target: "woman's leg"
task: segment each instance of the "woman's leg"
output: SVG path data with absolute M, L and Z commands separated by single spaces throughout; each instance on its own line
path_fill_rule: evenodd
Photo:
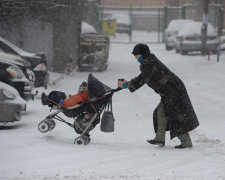
M 164 110 L 164 107 L 162 103 L 161 102 L 157 111 L 157 118 L 158 128 L 156 133 L 155 140 L 161 142 L 165 142 L 165 136 L 166 132 L 167 120 Z
M 183 148 L 192 147 L 192 143 L 189 133 L 185 133 L 185 134 L 178 136 L 176 136 L 180 139 L 181 143 L 180 145 L 174 147 L 177 148 Z
M 156 114 L 157 124 L 157 129 L 155 138 L 152 140 L 147 140 L 147 142 L 151 143 L 149 144 L 153 144 L 158 145 L 162 147 L 165 145 L 165 136 L 166 132 L 167 120 L 164 110 L 164 107 L 162 102 L 158 105 Z

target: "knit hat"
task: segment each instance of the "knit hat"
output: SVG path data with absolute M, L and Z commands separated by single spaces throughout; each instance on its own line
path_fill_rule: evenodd
M 150 52 L 149 47 L 145 44 L 140 43 L 140 44 L 135 45 L 135 46 L 132 52 L 133 55 L 139 55 L 139 54 L 143 56 L 150 54 Z

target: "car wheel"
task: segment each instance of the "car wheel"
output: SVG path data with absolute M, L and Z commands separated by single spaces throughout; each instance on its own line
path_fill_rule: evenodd
M 183 50 L 181 50 L 181 54 L 183 55 L 187 55 L 187 51 Z
M 176 47 L 176 53 L 180 53 L 180 49 L 179 51 Z
M 166 50 L 169 50 L 173 49 L 173 48 L 167 45 L 166 46 Z

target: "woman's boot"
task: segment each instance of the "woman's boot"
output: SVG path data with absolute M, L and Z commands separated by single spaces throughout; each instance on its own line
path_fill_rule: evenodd
M 185 133 L 185 134 L 178 136 L 176 136 L 180 139 L 181 143 L 180 145 L 176 146 L 175 147 L 175 148 L 179 148 L 179 149 L 183 148 L 192 147 L 192 143 L 189 133 Z

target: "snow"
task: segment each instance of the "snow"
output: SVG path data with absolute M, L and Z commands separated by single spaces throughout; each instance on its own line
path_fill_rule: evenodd
M 4 100 L 4 101 L 9 103 L 12 104 L 19 104 L 23 106 L 24 108 L 26 104 L 25 100 L 22 99 L 19 94 L 17 90 L 13 87 L 9 85 L 2 82 L 0 82 L 0 89 L 4 90 L 2 91 L 6 90 L 12 94 L 14 98 L 9 100 Z
M 178 35 L 179 36 L 190 36 L 201 35 L 202 22 L 187 22 L 189 23 L 185 23 L 181 29 L 179 30 Z M 207 35 L 210 36 L 216 36 L 216 31 L 214 27 L 209 23 L 207 25 Z
M 27 102 L 27 112 L 22 114 L 22 120 L 16 123 L 3 125 L 0 126 L 0 138 L 1 146 L 0 151 L 1 155 L 0 162 L 0 179 L 8 180 L 15 179 L 19 180 L 33 179 L 60 180 L 58 179 L 85 180 L 89 179 L 96 180 L 122 180 L 126 179 L 133 180 L 225 180 L 225 134 L 224 132 L 225 122 L 224 118 L 225 98 L 224 94 L 225 90 L 224 71 L 225 73 L 225 54 L 222 53 L 220 62 L 216 62 L 216 55 L 212 55 L 209 62 L 207 56 L 194 55 L 188 56 L 184 56 L 175 53 L 175 50 L 169 51 L 165 51 L 164 44 L 149 44 L 150 50 L 165 64 L 184 81 L 200 123 L 199 127 L 190 133 L 194 147 L 189 149 L 175 149 L 174 146 L 180 143 L 177 138 L 170 140 L 168 132 L 166 136 L 166 146 L 162 148 L 148 144 L 146 140 L 150 138 L 154 138 L 154 134 L 152 118 L 152 113 L 159 102 L 160 98 L 154 91 L 145 85 L 136 92 L 131 93 L 127 90 L 123 90 L 118 92 L 113 95 L 113 108 L 115 120 L 115 133 L 101 133 L 99 124 L 91 133 L 91 143 L 86 146 L 80 146 L 73 144 L 74 139 L 78 136 L 70 127 L 65 124 L 60 122 L 56 122 L 56 127 L 51 131 L 44 134 L 40 133 L 37 128 L 39 122 L 51 113 L 48 107 L 41 105 L 40 99 Z M 117 43 L 111 45 L 109 57 L 109 65 L 107 71 L 93 73 L 94 76 L 107 85 L 113 88 L 117 88 L 117 79 L 122 78 L 129 80 L 139 74 L 139 64 L 131 54 L 134 44 L 121 44 Z M 76 71 L 65 77 L 46 91 L 59 90 L 72 94 L 76 93 L 81 82 L 87 80 L 88 72 L 76 72 Z M 52 81 L 62 76 L 56 73 L 51 73 L 50 77 Z M 71 123 L 72 119 L 66 118 Z
M 171 31 L 178 31 L 185 23 L 189 22 L 193 22 L 193 20 L 189 19 L 178 19 L 176 20 L 172 20 L 169 24 L 167 30 L 166 28 L 166 32 Z
M 89 24 L 83 21 L 82 20 L 81 27 L 81 31 L 82 35 L 84 33 L 96 33 L 96 29 L 92 26 Z
M 19 54 L 19 55 L 24 56 L 32 57 L 36 55 L 37 54 L 35 54 L 28 52 L 25 51 L 21 49 L 14 44 L 5 39 L 1 37 L 0 36 L 0 41 L 4 42 L 6 44 Z
M 2 52 L 0 52 L 0 61 L 6 61 L 20 66 L 24 66 L 25 65 L 30 66 L 30 63 L 23 59 L 19 56 L 17 56 L 15 55 Z

